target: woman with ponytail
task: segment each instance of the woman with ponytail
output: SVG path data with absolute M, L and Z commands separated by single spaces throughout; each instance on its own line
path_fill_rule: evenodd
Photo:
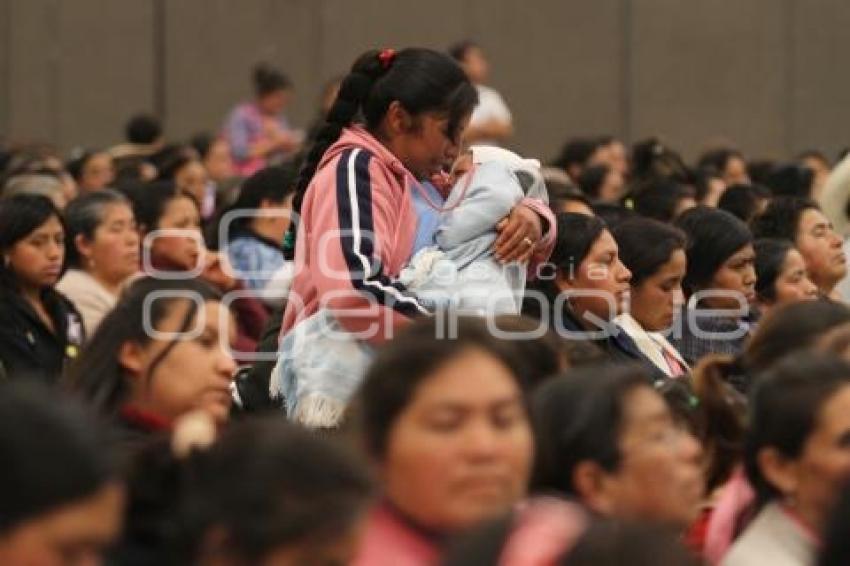
M 341 83 L 339 93 L 314 146 L 307 155 L 296 188 L 293 206 L 300 216 L 295 247 L 295 275 L 283 320 L 282 336 L 322 307 L 329 309 L 344 330 L 372 343 L 379 343 L 392 336 L 393 329 L 415 316 L 428 314 L 428 310 L 397 281 L 400 270 L 409 261 L 420 224 L 413 203 L 413 192 L 423 192 L 421 182 L 441 177 L 459 155 L 462 135 L 477 100 L 476 91 L 458 65 L 445 55 L 428 49 L 411 48 L 400 51 L 369 51 L 361 56 Z M 494 248 L 501 262 L 524 261 L 546 254 L 554 239 L 551 229 L 544 240 L 541 216 L 554 226 L 550 209 L 540 201 L 525 198 L 497 227 L 500 233 Z M 362 117 L 362 123 L 354 123 L 356 115 Z M 438 210 L 441 203 L 430 202 Z
M 770 369 L 784 356 L 797 355 L 814 345 L 833 330 L 842 327 L 850 317 L 850 310 L 845 305 L 823 300 L 797 302 L 774 309 L 761 320 L 756 331 L 742 353 L 735 357 L 727 355 L 708 355 L 696 366 L 692 374 L 693 389 L 697 397 L 695 433 L 704 447 L 706 478 L 705 507 L 700 520 L 691 531 L 689 540 L 693 548 L 700 551 L 709 564 L 718 564 L 750 517 L 754 493 L 743 472 L 742 462 L 748 410 L 747 397 L 756 381 L 752 378 Z

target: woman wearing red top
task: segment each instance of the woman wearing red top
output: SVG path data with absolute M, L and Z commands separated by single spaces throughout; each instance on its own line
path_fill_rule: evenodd
M 91 341 L 69 373 L 68 387 L 80 395 L 102 414 L 116 423 L 123 444 L 133 444 L 169 428 L 178 417 L 196 410 L 204 411 L 220 424 L 228 420 L 231 403 L 230 385 L 237 368 L 227 346 L 234 338 L 232 318 L 221 303 L 218 295 L 207 284 L 197 281 L 172 281 L 144 278 L 134 283 L 112 312 L 104 319 Z
M 521 362 L 507 345 L 492 338 L 483 320 L 462 317 L 459 321 L 456 339 L 438 339 L 436 321 L 427 319 L 410 327 L 379 354 L 362 387 L 360 402 L 364 443 L 377 468 L 384 498 L 367 519 L 363 542 L 354 565 L 406 565 L 435 564 L 442 551 L 442 542 L 450 535 L 509 510 L 525 493 L 531 466 L 533 444 L 524 394 L 519 381 Z

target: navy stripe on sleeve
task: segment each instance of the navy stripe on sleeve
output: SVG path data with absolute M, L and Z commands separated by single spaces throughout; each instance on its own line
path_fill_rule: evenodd
M 370 153 L 358 148 L 343 151 L 337 164 L 336 181 L 338 215 L 341 247 L 349 272 L 353 287 L 376 298 L 378 302 L 407 316 L 414 316 L 429 313 L 415 297 L 405 290 L 404 286 L 383 274 L 383 267 L 379 258 L 375 257 L 371 186 L 369 172 Z

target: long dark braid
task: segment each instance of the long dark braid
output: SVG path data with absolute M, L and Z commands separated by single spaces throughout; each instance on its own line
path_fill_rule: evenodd
M 293 209 L 299 213 L 308 186 L 313 177 L 324 154 L 330 146 L 338 140 L 343 129 L 353 122 L 377 79 L 386 72 L 378 57 L 380 52 L 376 50 L 371 50 L 361 56 L 352 67 L 351 71 L 342 81 L 335 102 L 329 110 L 324 123 L 307 155 L 301 168 L 295 190 Z
M 477 92 L 460 67 L 448 56 L 433 50 L 421 48 L 408 48 L 399 52 L 371 50 L 360 56 L 340 85 L 339 93 L 303 163 L 296 186 L 293 207 L 296 212 L 300 212 L 306 192 L 324 154 L 339 138 L 343 130 L 359 118 L 369 131 L 376 131 L 392 102 L 397 100 L 412 116 L 431 111 L 445 112 L 448 116 L 450 133 L 458 130 L 464 117 L 469 114 L 477 103 Z M 286 239 L 285 252 L 290 259 L 294 256 L 296 226 L 293 221 Z
M 308 187 L 324 154 L 339 138 L 344 128 L 351 125 L 369 94 L 375 82 L 386 70 L 379 58 L 380 52 L 376 50 L 370 50 L 357 59 L 348 75 L 342 80 L 336 99 L 327 114 L 324 122 L 303 162 L 296 185 L 293 200 L 293 210 L 299 214 Z M 284 242 L 284 253 L 288 260 L 294 258 L 294 246 L 297 229 L 297 221 L 292 221 Z

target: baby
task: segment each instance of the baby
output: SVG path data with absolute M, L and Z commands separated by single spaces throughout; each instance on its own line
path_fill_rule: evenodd
M 400 274 L 399 280 L 424 303 L 433 309 L 450 307 L 462 312 L 482 314 L 516 314 L 520 310 L 526 277 L 526 267 L 519 264 L 502 265 L 494 256 L 493 248 L 497 235 L 495 227 L 523 198 L 530 197 L 549 202 L 538 161 L 522 158 L 510 151 L 490 146 L 478 146 L 459 158 L 453 169 L 454 186 L 445 203 L 432 245 L 420 250 Z
M 400 274 L 399 281 L 424 304 L 433 310 L 450 308 L 461 312 L 494 315 L 519 312 L 526 281 L 526 266 L 518 263 L 503 265 L 495 258 L 493 247 L 497 236 L 496 225 L 526 196 L 549 202 L 538 162 L 497 147 L 473 147 L 457 159 L 451 174 L 452 189 L 440 212 L 440 221 L 431 244 L 417 252 Z M 270 390 L 273 399 L 283 397 L 288 417 L 309 427 L 333 427 L 340 421 L 349 399 L 359 385 L 373 357 L 372 348 L 342 329 L 329 309 L 321 308 L 313 315 L 297 323 L 281 342 L 277 364 L 272 372 Z

